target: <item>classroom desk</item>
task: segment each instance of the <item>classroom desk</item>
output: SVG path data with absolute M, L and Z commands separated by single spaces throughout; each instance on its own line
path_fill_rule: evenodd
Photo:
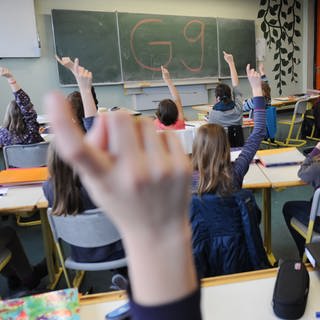
M 271 303 L 274 285 L 277 272 L 277 268 L 258 271 L 242 273 L 203 279 L 201 282 L 202 288 L 202 294 L 201 307 L 204 320 L 210 320 L 214 319 L 225 320 L 233 319 L 254 320 L 258 319 L 262 320 L 279 319 L 274 315 Z M 123 304 L 126 297 L 122 291 L 111 293 L 106 293 L 80 297 L 80 315 L 82 320 L 103 319 L 106 313 Z M 308 267 L 310 276 L 310 289 L 305 314 L 301 319 L 315 319 L 315 312 L 320 310 L 319 291 L 320 293 L 320 273 Z
M 263 208 L 264 230 L 264 243 L 266 250 L 269 259 L 272 264 L 276 261 L 272 253 L 272 241 L 271 218 L 271 192 L 272 188 L 282 188 L 307 185 L 297 175 L 300 165 L 293 165 L 273 167 L 269 167 L 267 168 L 260 164 L 258 164 L 258 167 L 268 180 L 271 186 L 266 188 L 266 187 L 262 189 L 263 195 Z
M 297 101 L 304 98 L 305 97 L 288 96 L 290 97 L 281 97 L 272 99 L 271 104 L 271 105 L 276 107 L 280 109 L 281 108 L 294 105 Z M 207 105 L 203 105 L 193 106 L 192 109 L 193 109 L 200 113 L 207 114 L 212 108 L 212 104 L 205 104 Z M 312 95 L 307 98 L 311 102 L 317 100 L 320 96 L 320 95 Z
M 62 272 L 58 265 L 58 261 L 50 227 L 47 217 L 47 208 L 48 204 L 43 193 L 41 184 L 34 185 L 29 185 L 9 187 L 7 195 L 0 197 L 0 214 L 6 214 L 10 213 L 14 214 L 18 214 L 22 212 L 31 211 L 37 208 L 40 212 L 42 233 L 45 253 L 48 270 L 49 284 L 48 288 L 53 289 L 56 285 Z

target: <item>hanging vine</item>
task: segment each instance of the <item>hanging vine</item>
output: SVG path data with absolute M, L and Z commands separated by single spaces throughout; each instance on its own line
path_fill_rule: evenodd
M 296 42 L 296 38 L 301 37 L 301 33 L 298 29 L 301 19 L 298 13 L 301 8 L 301 2 L 298 0 L 260 0 L 260 6 L 261 8 L 258 13 L 258 18 L 264 19 L 261 23 L 261 29 L 266 40 L 269 49 L 275 48 L 274 58 L 275 64 L 273 70 L 275 73 L 275 77 L 280 96 L 282 93 L 282 88 L 287 85 L 285 79 L 287 75 L 291 75 L 291 82 L 297 83 L 298 75 L 296 72 L 296 66 L 302 62 L 296 57 L 297 53 L 300 49 Z

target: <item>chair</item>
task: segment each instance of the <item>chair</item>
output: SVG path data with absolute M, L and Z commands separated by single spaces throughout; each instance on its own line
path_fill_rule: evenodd
M 289 119 L 286 119 L 278 121 L 278 124 L 285 125 L 289 126 L 289 129 L 288 134 L 284 141 L 276 141 L 276 144 L 280 146 L 287 146 L 300 147 L 306 144 L 306 140 L 300 139 L 299 138 L 301 132 L 301 128 L 304 118 L 305 113 L 307 109 L 308 103 L 308 99 L 302 99 L 296 102 L 293 114 Z M 295 136 L 293 138 L 293 131 L 296 127 L 297 132 Z
M 76 275 L 73 281 L 73 286 L 79 287 L 84 275 L 84 271 L 97 271 L 114 269 L 123 267 L 127 265 L 127 261 L 126 258 L 103 262 L 86 263 L 74 261 L 70 256 L 65 259 L 60 242 L 62 240 L 71 245 L 88 248 L 98 247 L 108 245 L 121 239 L 119 232 L 105 214 L 99 209 L 88 210 L 76 215 L 56 216 L 51 214 L 51 208 L 48 208 L 47 212 L 50 225 L 61 265 L 63 270 L 67 285 L 70 289 L 71 285 L 68 273 L 66 269 L 71 269 L 80 271 Z
M 1 250 L 0 251 L 0 272 L 4 269 L 9 262 L 11 258 L 12 254 L 11 253 L 8 249 L 3 249 Z M 1 301 L 1 296 L 0 299 Z
M 194 256 L 199 278 L 249 271 L 270 267 L 263 245 L 258 223 L 260 219 L 259 215 L 260 211 L 257 206 L 253 194 L 248 190 L 242 190 L 231 196 L 222 197 L 211 193 L 207 193 L 200 196 L 193 194 L 190 209 L 190 217 L 192 229 L 192 243 Z
M 32 144 L 26 145 L 14 145 L 4 146 L 3 152 L 5 163 L 6 168 L 21 168 L 38 167 L 42 167 L 47 166 L 47 157 L 49 142 L 43 142 L 39 143 Z M 27 213 L 29 214 L 17 215 L 17 224 L 20 226 L 31 226 L 38 225 L 42 222 L 40 220 L 36 220 L 27 222 L 21 222 L 21 216 L 28 216 L 31 214 Z M 34 214 L 34 212 L 31 213 Z
M 320 233 L 314 231 L 314 226 L 315 220 L 317 216 L 320 216 L 320 188 L 318 188 L 314 193 L 311 209 L 309 221 L 308 226 L 306 226 L 297 219 L 293 217 L 290 222 L 291 226 L 303 237 L 306 239 L 305 243 L 320 241 Z M 306 256 L 304 253 L 303 259 L 304 263 L 306 260 Z
M 8 249 L 4 249 L 0 251 L 0 271 L 3 270 L 10 260 L 12 255 L 10 251 Z
M 3 151 L 5 162 L 6 168 L 19 168 L 40 167 L 47 166 L 47 154 L 48 150 L 49 142 L 43 142 L 39 143 L 26 145 L 11 145 L 3 147 Z

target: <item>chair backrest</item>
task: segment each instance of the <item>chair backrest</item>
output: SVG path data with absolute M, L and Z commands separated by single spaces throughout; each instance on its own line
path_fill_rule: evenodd
M 43 142 L 39 143 L 26 145 L 12 145 L 3 147 L 3 152 L 5 163 L 6 168 L 21 168 L 40 167 L 47 166 L 47 157 L 49 142 Z
M 308 103 L 308 99 L 300 99 L 302 100 L 298 100 L 295 105 L 294 112 L 293 116 L 296 116 L 296 121 L 302 120 L 307 108 Z
M 190 210 L 190 216 L 193 234 L 192 239 L 194 257 L 199 277 L 205 277 L 254 270 L 268 267 L 269 265 L 263 246 L 262 238 L 260 233 L 258 221 L 259 219 L 255 200 L 251 192 L 247 190 L 242 190 L 230 197 L 221 197 L 214 194 L 193 195 Z
M 99 209 L 87 210 L 76 215 L 57 216 L 51 214 L 51 208 L 48 208 L 47 212 L 48 218 L 55 242 L 56 242 L 60 239 L 72 245 L 81 247 L 90 248 L 104 246 L 117 241 L 121 239 L 119 232 L 109 219 L 106 214 Z
M 317 188 L 314 193 L 313 198 L 310 215 L 310 220 L 314 221 L 318 215 L 319 217 L 320 215 L 320 188 Z

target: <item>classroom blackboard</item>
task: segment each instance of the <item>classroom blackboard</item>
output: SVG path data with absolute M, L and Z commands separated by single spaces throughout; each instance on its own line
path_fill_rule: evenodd
M 108 12 L 100 12 L 61 10 L 52 10 L 52 20 L 54 33 L 56 52 L 58 56 L 69 56 L 73 58 L 77 57 L 80 59 L 80 63 L 88 69 L 93 72 L 94 77 L 93 81 L 96 83 L 104 83 L 121 82 L 122 78 L 119 53 L 119 45 L 117 33 L 117 22 L 116 13 Z M 59 78 L 61 84 L 74 84 L 75 80 L 71 72 L 59 65 Z
M 206 18 L 177 16 L 123 13 L 119 13 L 118 16 L 120 36 L 121 56 L 124 81 L 141 80 L 149 79 L 152 80 L 161 79 L 160 65 L 169 67 L 172 78 L 198 78 L 218 76 L 218 61 L 212 57 L 217 57 L 217 23 L 215 18 Z
M 52 17 L 56 50 L 59 56 L 79 57 L 82 65 L 94 73 L 94 83 L 115 83 L 131 81 L 149 81 L 161 79 L 161 64 L 169 68 L 172 78 L 177 79 L 192 79 L 229 76 L 228 66 L 223 59 L 222 50 L 233 53 L 239 74 L 245 76 L 245 66 L 249 63 L 255 66 L 255 21 L 226 19 L 210 17 L 198 17 L 128 13 L 83 11 L 59 10 L 52 10 Z M 61 84 L 74 84 L 75 81 L 71 73 L 59 66 L 59 76 Z
M 233 54 L 236 65 L 237 71 L 239 75 L 246 75 L 246 65 L 250 62 L 251 67 L 255 67 L 256 63 L 255 29 L 255 21 L 237 19 L 237 20 L 230 19 L 226 19 L 218 18 L 218 33 L 220 53 L 220 68 L 219 73 L 221 77 L 225 77 L 230 75 L 229 69 L 227 63 L 225 63 L 222 52 L 225 51 Z

